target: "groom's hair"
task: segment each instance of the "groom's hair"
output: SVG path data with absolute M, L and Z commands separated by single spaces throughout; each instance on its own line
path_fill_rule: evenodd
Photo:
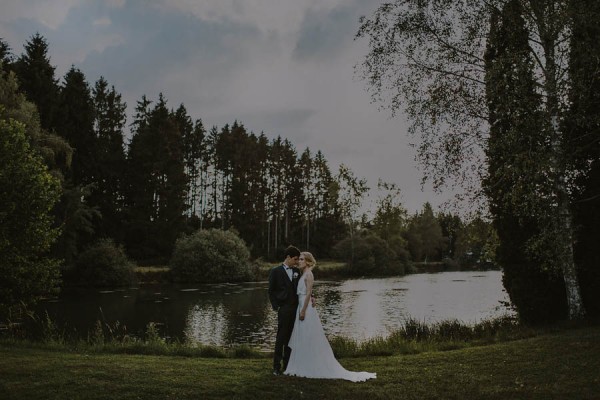
M 300 250 L 294 246 L 290 245 L 284 250 L 283 257 L 286 258 L 289 256 L 290 258 L 299 257 L 300 255 Z

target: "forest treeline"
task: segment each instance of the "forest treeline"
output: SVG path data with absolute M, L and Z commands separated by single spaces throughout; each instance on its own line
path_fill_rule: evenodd
M 0 40 L 0 57 L 2 65 L 1 117 L 14 140 L 21 135 L 28 139 L 19 152 L 40 156 L 49 173 L 35 172 L 53 188 L 30 193 L 31 198 L 47 192 L 48 210 L 33 209 L 16 197 L 23 192 L 6 174 L 4 201 L 12 220 L 5 219 L 3 226 L 4 251 L 15 253 L 11 272 L 23 266 L 22 253 L 37 254 L 31 265 L 38 263 L 50 287 L 61 279 L 55 268 L 60 263 L 63 272 L 91 258 L 85 251 L 99 242 L 105 253 L 119 253 L 107 249 L 106 238 L 124 248 L 126 255 L 139 264 L 162 265 L 169 263 L 177 239 L 203 229 L 233 230 L 244 240 L 254 258 L 278 260 L 282 249 L 290 244 L 315 252 L 320 258 L 337 258 L 348 262 L 350 272 L 361 274 L 404 273 L 411 262 L 450 260 L 471 265 L 492 259 L 494 236 L 488 223 L 481 219 L 462 221 L 459 216 L 435 212 L 428 203 L 412 216 L 402 206 L 399 187 L 380 181 L 375 215 L 370 219 L 360 211 L 368 189 L 365 179 L 358 179 L 345 164 L 332 169 L 322 152 L 307 148 L 299 152 L 288 139 L 250 132 L 238 120 L 222 127 L 205 127 L 201 119 L 192 117 L 184 105 L 171 109 L 162 94 L 152 101 L 144 95 L 137 103 L 128 122 L 127 107 L 120 93 L 101 76 L 92 86 L 84 74 L 74 66 L 59 80 L 51 63 L 48 42 L 37 33 L 25 44 L 23 54 L 14 56 L 8 43 Z M 34 215 L 41 220 L 32 222 L 29 242 L 37 240 L 45 243 L 40 249 L 15 251 L 13 240 Z M 5 163 L 15 162 L 17 151 L 5 149 Z M 53 257 L 45 259 L 41 255 L 47 249 Z M 25 278 L 14 276 L 15 283 Z

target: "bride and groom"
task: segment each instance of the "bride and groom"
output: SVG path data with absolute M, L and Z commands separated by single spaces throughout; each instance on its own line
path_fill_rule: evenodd
M 273 373 L 279 376 L 282 372 L 281 366 L 283 362 L 283 374 L 311 378 L 344 379 L 356 382 L 377 377 L 375 373 L 346 371 L 335 358 L 330 345 L 326 337 L 318 314 L 314 306 L 312 291 L 314 280 L 312 269 L 317 263 L 310 252 L 301 252 L 292 245 L 284 250 L 285 259 L 281 265 L 273 268 L 269 275 L 269 296 L 273 309 L 278 313 L 277 324 L 277 331 L 274 355 Z

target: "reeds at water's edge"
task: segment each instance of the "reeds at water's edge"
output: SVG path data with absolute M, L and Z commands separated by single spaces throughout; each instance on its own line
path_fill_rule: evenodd
M 92 330 L 84 337 L 77 337 L 58 328 L 57 324 L 46 314 L 40 316 L 29 312 L 20 323 L 8 323 L 0 336 L 0 343 L 18 342 L 34 347 L 43 347 L 62 351 L 67 350 L 88 352 L 167 355 L 174 355 L 190 357 L 225 358 L 256 358 L 271 357 L 270 353 L 245 345 L 219 346 L 201 344 L 191 340 L 171 340 L 160 335 L 160 324 L 149 322 L 143 335 L 133 335 L 128 332 L 126 326 L 116 322 L 112 324 L 98 320 Z M 405 354 L 414 354 L 431 351 L 444 351 L 473 346 L 477 346 L 535 336 L 541 333 L 540 328 L 524 327 L 515 317 L 505 316 L 482 321 L 474 325 L 467 325 L 455 320 L 450 320 L 429 324 L 411 318 L 407 319 L 401 328 L 392 332 L 387 337 L 376 337 L 361 341 L 340 337 L 330 337 L 330 342 L 337 358 Z

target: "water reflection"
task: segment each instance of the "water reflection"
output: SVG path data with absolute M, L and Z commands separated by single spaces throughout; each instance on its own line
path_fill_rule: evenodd
M 75 331 L 83 338 L 98 319 L 113 325 L 116 321 L 127 326 L 128 333 L 142 335 L 149 321 L 157 323 L 162 334 L 168 337 L 219 345 L 246 344 L 270 350 L 274 342 L 276 327 L 276 313 L 272 311 L 268 299 L 266 282 L 255 283 L 182 286 L 175 285 L 149 286 L 118 291 L 64 292 L 57 301 L 48 301 L 40 304 L 39 311 L 47 310 L 51 317 L 67 331 Z M 327 335 L 339 335 L 361 340 L 385 334 L 399 328 L 408 317 L 429 323 L 447 319 L 457 319 L 466 323 L 471 323 L 510 312 L 500 303 L 509 300 L 501 285 L 501 273 L 497 271 L 480 272 L 450 272 L 431 274 L 419 274 L 383 279 L 361 279 L 316 282 L 315 291 L 318 309 Z

